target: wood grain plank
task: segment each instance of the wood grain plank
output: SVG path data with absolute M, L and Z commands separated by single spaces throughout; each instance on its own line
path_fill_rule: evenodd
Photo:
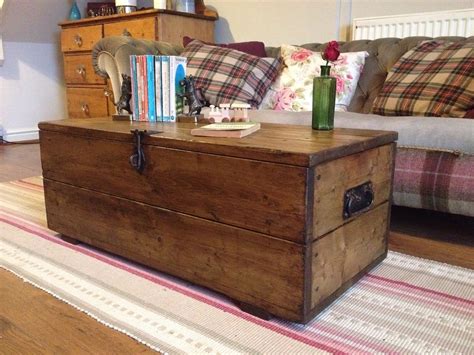
M 108 106 L 107 99 L 104 94 L 105 85 L 104 87 L 68 87 L 66 88 L 69 117 L 74 118 L 90 118 L 108 115 Z
M 64 56 L 64 71 L 65 79 L 67 84 L 94 84 L 105 85 L 106 82 L 105 79 L 96 74 L 93 68 L 92 63 L 91 57 L 90 53 L 86 54 L 82 54 L 78 55 L 69 54 Z
M 144 10 L 136 11 L 131 13 L 125 14 L 117 14 L 106 16 L 101 16 L 86 18 L 80 20 L 74 21 L 69 20 L 58 23 L 63 28 L 70 28 L 94 25 L 96 24 L 100 24 L 117 22 L 125 20 L 131 20 L 139 18 L 144 18 L 148 17 L 161 16 L 165 14 L 199 19 L 213 22 L 218 19 L 212 16 L 207 16 L 202 14 L 186 13 L 180 12 L 182 13 L 177 14 L 177 12 L 172 10 L 150 9 L 142 9 Z
M 470 245 L 457 244 L 452 241 L 438 240 L 425 237 L 404 234 L 391 231 L 389 238 L 389 249 L 395 251 L 415 256 L 434 260 L 450 264 L 453 264 L 474 270 L 474 246 Z M 461 225 L 461 231 L 463 228 Z
M 114 354 L 124 353 L 131 354 L 155 354 L 157 353 L 122 333 L 113 330 L 101 324 L 92 318 L 41 290 L 32 286 L 6 270 L 0 269 L 0 354 L 7 354 L 93 354 L 103 353 Z
M 146 146 L 144 152 L 148 163 L 141 175 L 129 165 L 129 158 L 133 150 L 132 144 L 119 142 L 90 139 L 51 132 L 41 131 L 41 136 L 44 177 L 76 186 L 98 191 L 220 222 L 302 243 L 307 239 L 306 222 L 306 177 L 308 168 L 261 162 L 252 160 L 213 155 L 163 148 L 156 146 Z
M 169 14 L 163 14 L 157 18 L 158 24 L 157 40 L 173 43 L 182 44 L 183 37 L 187 36 L 207 42 L 214 42 L 214 21 L 207 21 L 202 19 L 189 17 L 180 17 Z M 169 27 L 173 29 L 173 31 L 169 31 Z
M 101 25 L 93 25 L 77 28 L 66 28 L 61 31 L 61 52 L 82 51 L 89 51 L 93 49 L 94 44 L 102 38 L 103 34 Z
M 397 137 L 397 132 L 345 129 L 336 129 L 332 131 L 317 131 L 305 126 L 270 124 L 262 124 L 262 128 L 253 134 L 243 138 L 229 138 L 195 137 L 190 134 L 190 130 L 198 126 L 191 123 L 179 123 L 175 124 L 138 122 L 115 122 L 108 119 L 96 119 L 87 121 L 73 120 L 65 120 L 46 122 L 39 123 L 40 130 L 60 132 L 70 135 L 79 135 L 90 138 L 124 141 L 128 142 L 132 140 L 130 129 L 163 130 L 163 133 L 156 134 L 145 139 L 145 144 L 156 145 L 163 147 L 244 158 L 285 164 L 309 167 L 327 161 L 373 148 L 393 142 Z
M 237 300 L 265 309 L 271 313 L 288 319 L 299 320 L 303 319 L 303 290 L 304 246 L 268 236 L 178 213 L 45 179 L 46 204 L 48 224 L 49 228 L 73 238 L 109 251 L 163 271 L 221 292 Z
M 369 150 L 318 165 L 315 169 L 314 216 L 313 215 L 314 231 L 314 238 L 318 238 L 348 221 L 344 219 L 343 215 L 344 199 L 344 193 L 349 189 L 370 181 L 372 183 L 374 194 L 373 208 L 384 202 L 388 201 L 391 195 L 391 182 L 393 167 L 393 157 L 395 153 L 395 145 L 391 144 Z
M 375 260 L 386 253 L 387 247 L 387 232 L 389 203 L 387 202 L 361 215 L 356 219 L 342 226 L 312 243 L 312 275 L 311 308 L 316 308 L 323 301 L 330 296 Z
M 104 26 L 104 37 L 113 36 L 120 36 L 125 34 L 123 33 L 129 33 L 131 37 L 139 39 L 156 39 L 156 19 L 153 17 L 143 17 L 143 18 L 123 20 L 119 22 L 105 23 Z

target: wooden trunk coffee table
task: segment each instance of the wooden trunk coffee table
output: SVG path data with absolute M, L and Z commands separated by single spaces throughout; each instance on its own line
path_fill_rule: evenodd
M 220 292 L 237 301 L 243 309 L 265 316 L 272 314 L 292 321 L 307 322 L 370 269 L 386 256 L 396 132 L 338 129 L 326 132 L 300 126 L 263 124 L 259 131 L 244 138 L 192 137 L 189 130 L 197 126 L 189 123 L 165 124 L 113 122 L 108 119 L 81 120 L 77 119 L 39 123 L 48 227 L 68 237 L 92 245 Z M 163 129 L 163 133 L 143 137 L 141 144 L 145 162 L 141 173 L 130 164 L 130 156 L 136 152 L 132 129 L 153 131 Z

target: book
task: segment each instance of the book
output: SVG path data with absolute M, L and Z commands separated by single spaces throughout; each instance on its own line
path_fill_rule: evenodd
M 144 116 L 144 98 L 143 77 L 143 68 L 142 57 L 144 56 L 139 55 L 137 56 L 136 57 L 136 62 L 137 84 L 137 92 L 138 110 L 137 119 L 138 121 L 142 121 Z
M 220 137 L 237 138 L 241 138 L 251 134 L 259 130 L 261 126 L 260 123 L 246 123 L 236 122 L 234 123 L 215 123 L 204 126 L 197 128 L 191 130 L 191 134 L 195 136 Z
M 177 56 L 167 56 L 139 55 L 130 57 L 132 80 L 133 102 L 134 113 L 133 116 L 134 120 L 155 122 L 158 121 L 168 121 L 175 122 L 178 114 L 183 113 L 184 109 L 184 99 L 178 94 L 184 94 L 184 88 L 179 84 L 186 76 L 186 58 Z
M 163 121 L 170 121 L 170 74 L 169 76 L 170 71 L 169 64 L 170 60 L 170 56 L 161 56 L 161 62 L 162 74 L 161 78 L 162 82 L 162 103 L 163 117 Z
M 186 75 L 186 58 L 178 56 L 170 56 L 170 63 L 169 61 L 170 69 L 170 121 L 175 122 L 177 115 L 183 113 L 184 109 L 183 98 L 178 95 L 180 94 L 184 94 L 184 88 L 180 86 L 180 82 L 184 79 Z
M 149 122 L 156 122 L 157 120 L 156 114 L 155 91 L 155 64 L 154 55 L 146 55 L 147 82 L 147 91 L 148 111 L 147 113 Z
M 162 96 L 162 76 L 161 61 L 161 57 L 159 56 L 155 56 L 155 109 L 157 117 L 157 121 L 163 121 Z
M 142 79 L 143 101 L 143 114 L 141 118 L 141 121 L 147 121 L 149 120 L 148 115 L 148 89 L 147 76 L 148 78 L 147 66 L 146 55 L 142 55 L 141 57 L 142 73 Z
M 137 69 L 137 56 L 135 55 L 131 55 L 130 58 L 130 66 L 132 93 L 132 101 L 131 105 L 132 111 L 132 120 L 137 121 L 138 119 L 139 109 L 138 92 Z

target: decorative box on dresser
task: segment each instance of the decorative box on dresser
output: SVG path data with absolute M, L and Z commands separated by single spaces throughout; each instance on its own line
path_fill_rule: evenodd
M 97 41 L 104 37 L 118 35 L 127 35 L 137 38 L 159 40 L 174 43 L 182 43 L 183 36 L 188 36 L 206 41 L 214 41 L 214 17 L 164 10 L 144 10 L 133 13 L 89 18 L 76 21 L 61 22 L 61 49 L 64 60 L 64 71 L 67 95 L 67 102 L 69 118 L 87 118 L 108 116 L 116 112 L 113 103 L 112 91 L 106 80 L 95 73 L 92 65 L 91 54 L 92 48 Z

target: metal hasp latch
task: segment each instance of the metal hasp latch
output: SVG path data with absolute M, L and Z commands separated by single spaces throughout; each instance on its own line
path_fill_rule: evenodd
M 369 209 L 372 204 L 374 200 L 374 194 L 373 187 L 371 181 L 367 182 L 355 187 L 348 190 L 344 193 L 343 216 L 344 219 L 347 219 L 353 216 L 361 213 Z
M 131 131 L 134 137 L 134 153 L 130 156 L 129 161 L 132 167 L 135 168 L 140 174 L 144 171 L 146 161 L 142 145 L 143 138 L 147 132 L 146 130 L 140 130 L 136 129 Z

